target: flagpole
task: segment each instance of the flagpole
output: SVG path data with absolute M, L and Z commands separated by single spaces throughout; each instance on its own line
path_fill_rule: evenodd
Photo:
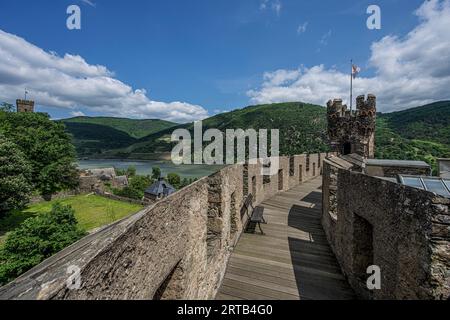
M 353 92 L 353 61 L 351 58 L 351 64 L 350 81 L 351 79 L 350 84 L 350 115 L 352 112 L 352 108 Z

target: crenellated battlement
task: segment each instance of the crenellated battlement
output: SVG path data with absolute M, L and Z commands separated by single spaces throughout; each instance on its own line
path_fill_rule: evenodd
M 376 97 L 372 94 L 368 94 L 367 99 L 368 100 L 366 100 L 364 95 L 361 95 L 356 98 L 356 106 L 357 110 L 376 110 Z
M 367 98 L 363 95 L 358 96 L 356 99 L 356 111 L 350 111 L 347 105 L 343 104 L 342 99 L 329 100 L 327 104 L 327 113 L 330 115 L 334 115 L 341 118 L 348 118 L 348 119 L 352 118 L 356 119 L 361 113 L 365 114 L 370 113 L 370 115 L 376 115 L 376 97 L 370 93 Z
M 35 101 L 18 99 L 16 100 L 17 112 L 21 113 L 24 112 L 34 112 Z
M 343 117 L 350 116 L 350 113 L 348 109 L 347 105 L 343 105 L 342 99 L 333 99 L 335 100 L 330 100 L 327 104 L 327 112 L 329 116 L 332 115 L 338 117 Z
M 338 99 L 330 100 L 327 104 L 328 133 L 332 149 L 343 154 L 356 153 L 365 158 L 373 158 L 374 154 L 374 138 L 376 118 L 376 97 L 370 93 L 367 98 L 363 95 L 356 97 L 356 111 L 349 110 L 347 106 L 343 104 L 342 99 Z

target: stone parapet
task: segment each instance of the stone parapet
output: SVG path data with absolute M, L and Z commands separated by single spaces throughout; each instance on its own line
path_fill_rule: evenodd
M 246 215 L 241 215 L 240 209 L 246 196 L 251 192 L 254 197 L 256 205 L 280 192 L 319 175 L 322 167 L 319 163 L 327 154 L 316 154 L 309 157 L 309 170 L 306 170 L 306 155 L 295 156 L 293 162 L 287 157 L 280 157 L 280 172 L 269 178 L 269 182 L 264 185 L 261 164 L 236 165 L 229 166 L 214 174 L 200 180 L 153 205 L 147 207 L 138 213 L 99 230 L 60 252 L 24 274 L 14 281 L 0 289 L 0 299 L 197 299 L 210 299 L 214 298 L 222 280 L 230 254 L 246 223 Z M 67 283 L 71 277 L 67 270 L 80 269 L 80 289 L 68 289 Z
M 450 199 L 440 197 L 433 193 L 351 171 L 351 170 L 325 160 L 323 180 L 323 206 L 322 223 L 329 242 L 350 284 L 359 296 L 366 299 L 450 299 Z M 366 269 L 372 265 L 379 266 L 381 271 L 381 290 L 369 290 L 366 283 L 369 276 Z

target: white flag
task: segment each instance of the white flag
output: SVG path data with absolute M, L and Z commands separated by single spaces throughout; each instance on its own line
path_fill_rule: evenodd
M 354 79 L 355 79 L 360 72 L 361 70 L 361 68 L 355 65 L 352 65 L 352 75 Z

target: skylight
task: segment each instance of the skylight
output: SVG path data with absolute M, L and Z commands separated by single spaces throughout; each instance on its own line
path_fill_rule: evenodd
M 399 178 L 400 183 L 404 184 L 404 185 L 424 190 L 432 192 L 445 197 L 450 197 L 450 179 L 443 179 L 436 177 L 431 177 L 409 176 L 404 176 L 400 175 Z
M 450 179 L 447 179 L 443 180 L 444 183 L 449 191 L 450 191 Z
M 450 196 L 450 193 L 445 186 L 442 180 L 440 179 L 425 179 L 424 177 L 423 181 L 425 185 L 427 190 L 443 196 Z
M 424 190 L 425 189 L 424 185 L 423 185 L 420 177 L 404 177 L 403 180 L 403 184 L 407 185 L 408 186 L 413 187 Z

